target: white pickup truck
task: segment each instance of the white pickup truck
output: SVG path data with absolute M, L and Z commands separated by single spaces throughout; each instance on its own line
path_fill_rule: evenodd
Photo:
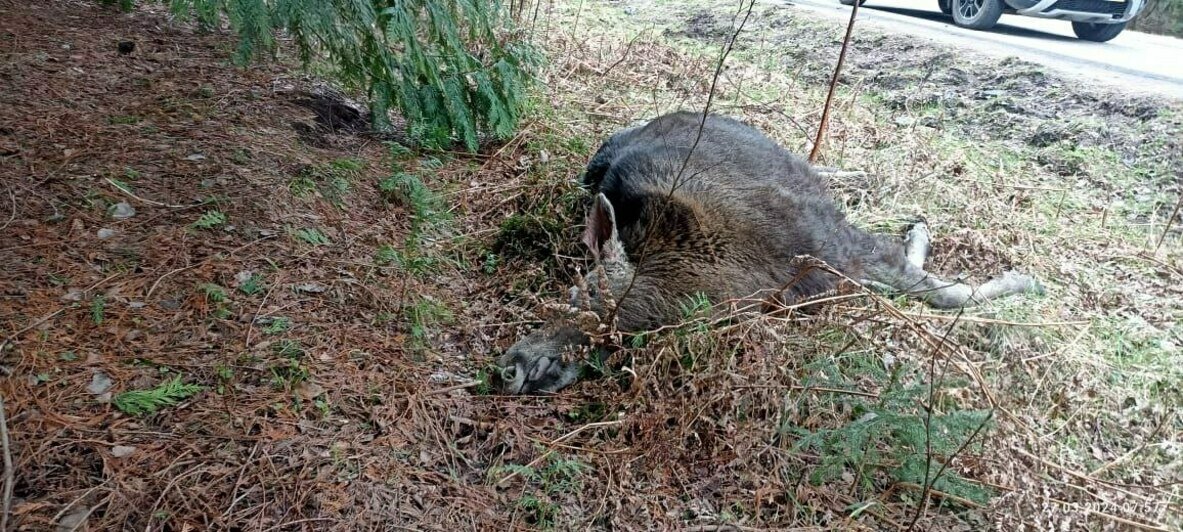
M 1037 17 L 1059 19 L 1071 21 L 1074 32 L 1080 39 L 1098 42 L 1103 42 L 1113 39 L 1124 29 L 1127 23 L 1142 10 L 1145 4 L 1144 0 L 937 0 L 940 10 L 946 14 L 951 14 L 956 25 L 972 29 L 985 30 L 994 26 L 1003 13 Z M 853 5 L 856 0 L 838 0 L 845 5 Z M 867 0 L 857 0 L 862 6 Z

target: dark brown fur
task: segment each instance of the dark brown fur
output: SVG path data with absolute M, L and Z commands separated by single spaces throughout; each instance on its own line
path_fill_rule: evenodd
M 748 296 L 782 287 L 799 273 L 789 265 L 797 255 L 813 255 L 855 279 L 864 277 L 864 262 L 871 261 L 893 269 L 904 267 L 903 242 L 868 234 L 850 225 L 831 200 L 825 184 L 807 163 L 788 153 L 754 128 L 725 117 L 708 116 L 692 156 L 687 158 L 702 121 L 701 114 L 677 113 L 660 117 L 644 127 L 615 134 L 599 150 L 588 166 L 585 183 L 593 193 L 603 193 L 614 207 L 621 240 L 638 275 L 630 293 L 620 301 L 620 329 L 627 331 L 643 330 L 670 322 L 688 297 L 700 292 L 713 302 Z M 834 288 L 836 278 L 816 269 L 789 287 L 788 299 L 808 297 Z
M 791 302 L 834 289 L 839 278 L 820 269 L 798 270 L 794 258 L 803 254 L 819 258 L 851 279 L 872 281 L 921 298 L 938 307 L 955 307 L 1010 293 L 1038 289 L 1033 279 L 1011 274 L 978 289 L 940 280 L 921 269 L 928 242 L 927 228 L 921 223 L 909 235 L 909 240 L 870 234 L 851 225 L 830 197 L 824 181 L 809 164 L 784 150 L 756 129 L 729 118 L 682 112 L 661 116 L 642 127 L 625 130 L 607 139 L 589 163 L 584 182 L 597 198 L 589 218 L 585 239 L 603 270 L 605 279 L 589 274 L 587 299 L 576 293 L 571 304 L 590 299 L 592 310 L 606 315 L 606 299 L 598 288 L 603 284 L 617 301 L 618 328 L 629 333 L 677 322 L 686 301 L 700 293 L 713 302 L 767 295 L 789 285 L 778 297 Z M 574 336 L 570 326 L 542 329 L 519 342 L 501 358 L 510 392 L 554 391 L 576 380 L 578 367 L 558 361 L 554 338 Z

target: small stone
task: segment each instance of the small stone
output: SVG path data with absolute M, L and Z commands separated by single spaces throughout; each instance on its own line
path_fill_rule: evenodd
M 128 303 L 129 308 L 136 309 L 141 309 L 146 307 L 147 303 L 139 301 L 132 301 Z
M 111 448 L 111 454 L 116 458 L 122 458 L 132 455 L 136 450 L 136 446 L 130 446 L 116 445 Z
M 100 395 L 105 393 L 110 389 L 113 384 L 113 382 L 109 376 L 102 372 L 97 372 L 93 375 L 91 383 L 87 387 L 88 392 L 94 395 Z
M 198 153 L 194 153 L 185 157 L 186 160 L 196 162 L 205 160 L 206 156 L 202 154 Z
M 310 401 L 321 395 L 325 392 L 324 388 L 310 381 L 304 381 L 297 386 L 296 391 L 299 396 L 306 401 Z
M 120 202 L 111 207 L 110 212 L 113 219 L 120 220 L 128 219 L 134 216 L 136 212 L 133 206 L 126 202 Z
M 159 305 L 166 310 L 178 310 L 181 306 L 181 302 L 176 299 L 168 299 L 160 301 Z
M 240 286 L 249 281 L 254 277 L 254 272 L 249 270 L 244 270 L 237 273 L 234 278 L 236 286 Z
M 57 523 L 57 532 L 73 532 L 79 530 L 87 530 L 87 521 L 91 511 L 89 507 L 84 505 L 63 516 Z
M 898 126 L 903 127 L 907 127 L 913 125 L 916 121 L 912 116 L 902 115 L 895 118 L 894 123 Z
M 106 228 L 102 228 L 97 231 L 97 237 L 102 240 L 108 239 L 118 233 L 114 229 Z
M 70 288 L 60 299 L 67 302 L 74 302 L 81 301 L 84 296 L 84 291 L 79 288 Z

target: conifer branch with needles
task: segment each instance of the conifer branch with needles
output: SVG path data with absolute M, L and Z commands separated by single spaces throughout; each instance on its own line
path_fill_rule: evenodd
M 195 20 L 204 27 L 219 27 L 224 19 L 238 38 L 235 59 L 242 64 L 276 50 L 278 32 L 290 38 L 303 65 L 327 71 L 334 80 L 347 88 L 362 91 L 369 97 L 372 126 L 380 130 L 391 127 L 390 111 L 397 111 L 406 121 L 407 137 L 430 148 L 441 148 L 458 141 L 474 152 L 483 133 L 505 140 L 514 133 L 525 111 L 526 97 L 542 55 L 516 27 L 511 7 L 499 1 L 465 0 L 409 0 L 397 2 L 374 0 L 170 0 L 170 9 L 182 20 Z M 122 0 L 123 8 L 130 9 L 135 1 Z

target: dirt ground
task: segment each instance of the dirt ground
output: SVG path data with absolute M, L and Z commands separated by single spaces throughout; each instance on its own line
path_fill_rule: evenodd
M 866 295 L 807 312 L 708 324 L 691 310 L 682 326 L 624 341 L 600 377 L 548 398 L 495 394 L 491 360 L 543 317 L 588 262 L 576 239 L 587 200 L 572 180 L 606 134 L 664 111 L 704 106 L 720 48 L 742 20 L 731 3 L 546 2 L 526 24 L 549 58 L 532 112 L 517 136 L 472 153 L 415 151 L 394 140 L 324 127 L 305 103 L 314 83 L 288 61 L 233 67 L 234 39 L 174 22 L 156 6 L 125 14 L 75 0 L 0 4 L 0 380 L 13 478 L 7 523 L 18 530 L 765 529 L 1176 530 L 1183 525 L 1183 240 L 1176 208 L 1183 189 L 1183 109 L 1173 103 L 1084 92 L 1019 61 L 979 62 L 899 36 L 859 34 L 847 62 L 822 163 L 854 171 L 834 178 L 831 188 L 857 224 L 894 232 L 919 213 L 935 227 L 934 270 L 979 280 L 1013 267 L 1043 279 L 1047 295 L 1008 299 L 964 315 L 936 314 L 914 303 Z M 745 118 L 797 153 L 807 153 L 838 47 L 838 29 L 765 6 L 754 8 L 717 87 L 713 110 Z M 913 481 L 921 462 L 944 474 L 929 492 Z M 414 180 L 431 192 L 430 207 L 398 191 Z M 137 410 L 135 398 L 172 389 L 172 400 Z

